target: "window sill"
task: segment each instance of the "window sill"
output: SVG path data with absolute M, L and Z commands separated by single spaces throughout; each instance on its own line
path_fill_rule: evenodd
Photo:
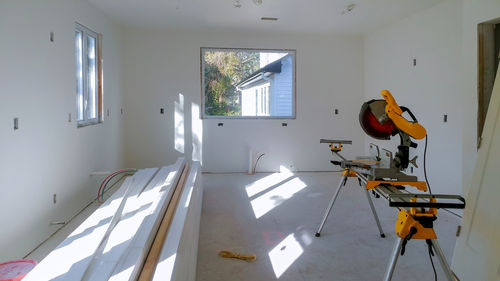
M 297 116 L 281 116 L 283 117 L 277 116 L 201 116 L 201 119 L 206 120 L 219 120 L 230 119 L 251 120 L 295 120 Z
M 97 121 L 99 122 L 81 122 L 77 123 L 77 128 L 81 128 L 89 126 L 94 125 L 102 124 L 103 122 L 101 121 Z

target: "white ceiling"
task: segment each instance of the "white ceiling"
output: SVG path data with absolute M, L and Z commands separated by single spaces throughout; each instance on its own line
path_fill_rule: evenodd
M 242 8 L 235 8 L 233 4 L 236 0 L 91 0 L 87 0 L 120 23 L 133 26 L 155 28 L 190 29 L 216 29 L 250 31 L 307 32 L 326 32 L 363 33 L 437 4 L 444 0 L 263 0 L 261 5 L 254 4 L 253 0 L 240 0 Z M 342 15 L 342 11 L 351 3 L 357 4 L 352 12 Z M 276 17 L 280 19 L 275 22 L 261 21 L 260 17 Z

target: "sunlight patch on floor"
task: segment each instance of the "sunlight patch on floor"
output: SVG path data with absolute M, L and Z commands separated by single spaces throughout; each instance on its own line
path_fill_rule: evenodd
M 302 247 L 299 242 L 295 238 L 293 233 L 288 236 L 274 248 L 268 254 L 276 277 L 279 279 L 282 274 L 301 256 L 304 251 Z
M 266 190 L 271 187 L 280 183 L 288 179 L 294 175 L 290 173 L 274 173 L 256 181 L 250 184 L 245 187 L 247 194 L 249 198 L 261 192 Z
M 303 181 L 298 178 L 294 178 L 276 187 L 270 191 L 262 195 L 251 201 L 251 205 L 253 209 L 256 219 L 258 219 L 273 209 L 292 197 L 293 195 L 307 187 L 307 186 Z

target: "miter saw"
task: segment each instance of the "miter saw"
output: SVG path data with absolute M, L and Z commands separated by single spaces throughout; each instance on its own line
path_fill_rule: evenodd
M 384 90 L 380 93 L 384 99 L 368 101 L 362 105 L 359 116 L 360 125 L 369 136 L 381 140 L 388 140 L 394 136 L 399 135 L 400 143 L 394 156 L 391 151 L 384 149 L 380 150 L 376 144 L 369 144 L 370 156 L 366 157 L 359 157 L 354 160 L 347 160 L 340 153 L 344 145 L 353 143 L 349 140 L 339 140 L 321 139 L 319 143 L 329 143 L 331 152 L 339 157 L 341 161 L 331 161 L 332 164 L 341 166 L 344 170 L 335 194 L 331 200 L 316 234 L 318 238 L 336 200 L 342 186 L 345 186 L 349 177 L 357 177 L 360 186 L 364 189 L 381 237 L 385 237 L 369 192 L 371 190 L 376 198 L 382 197 L 389 201 L 389 206 L 398 208 L 399 212 L 396 224 L 396 233 L 397 237 L 392 256 L 384 280 L 388 281 L 392 279 L 398 257 L 404 254 L 406 243 L 411 239 L 422 239 L 427 242 L 429 253 L 433 255 L 435 250 L 448 280 L 456 280 L 437 241 L 437 236 L 433 228 L 433 223 L 437 218 L 437 208 L 452 208 L 463 209 L 466 201 L 460 196 L 455 195 L 431 194 L 428 181 L 418 181 L 416 176 L 404 174 L 410 164 L 417 168 L 416 157 L 409 159 L 410 149 L 415 149 L 418 144 L 412 141 L 426 138 L 426 152 L 427 144 L 427 133 L 424 127 L 418 123 L 417 119 L 409 109 L 398 105 L 389 90 Z M 415 187 L 420 193 L 412 193 L 407 191 L 407 187 Z M 412 120 L 407 119 L 402 115 L 406 113 Z M 424 153 L 424 175 L 425 171 L 425 151 Z M 429 194 L 421 193 L 429 190 Z

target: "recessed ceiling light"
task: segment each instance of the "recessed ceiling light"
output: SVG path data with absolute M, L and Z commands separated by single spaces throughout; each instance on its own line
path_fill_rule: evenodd
M 279 19 L 275 17 L 261 17 L 261 20 L 266 21 L 276 21 Z
M 350 4 L 343 10 L 342 10 L 341 14 L 343 15 L 351 12 L 356 6 L 356 4 Z

